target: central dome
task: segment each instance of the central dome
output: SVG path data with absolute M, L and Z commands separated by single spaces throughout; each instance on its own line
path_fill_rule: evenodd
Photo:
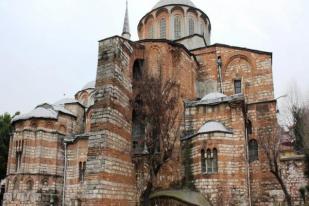
M 210 44 L 211 24 L 209 19 L 207 15 L 200 9 L 196 7 L 194 3 L 190 0 L 159 0 L 152 10 L 142 17 L 138 25 L 138 34 L 140 40 L 161 39 L 165 39 L 169 40 L 174 41 L 185 46 L 187 49 L 191 50 L 204 47 Z
M 186 5 L 191 7 L 195 7 L 194 3 L 190 0 L 161 0 L 152 8 L 155 9 L 156 9 L 163 6 L 169 5 L 173 5 L 177 4 L 182 5 Z

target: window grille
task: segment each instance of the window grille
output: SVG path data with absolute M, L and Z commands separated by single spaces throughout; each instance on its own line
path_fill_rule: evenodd
M 164 39 L 165 37 L 166 39 L 166 19 L 164 18 L 162 18 L 160 22 L 160 38 Z

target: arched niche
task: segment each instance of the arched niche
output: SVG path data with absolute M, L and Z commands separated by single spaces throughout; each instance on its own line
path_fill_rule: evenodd
M 151 39 L 155 38 L 156 35 L 155 20 L 154 16 L 151 13 L 150 15 L 146 17 L 145 21 L 144 34 L 145 37 Z
M 171 9 L 171 13 L 173 14 L 177 13 L 183 15 L 183 17 L 185 13 L 184 9 L 180 6 L 176 6 Z
M 255 73 L 254 68 L 255 68 L 250 60 L 251 59 L 246 56 L 242 55 L 235 55 L 231 57 L 225 62 L 223 61 L 222 77 L 223 85 L 223 89 L 226 95 L 231 95 L 239 93 L 236 91 L 240 90 L 242 94 L 248 95 L 250 91 L 250 83 L 252 79 L 253 74 Z M 240 84 L 240 88 L 238 88 L 239 86 Z
M 170 16 L 167 9 L 165 8 L 160 8 L 156 13 L 156 22 L 158 30 L 157 33 L 158 38 L 163 39 L 167 39 L 169 38 L 170 28 L 169 29 L 170 21 Z
M 223 62 L 223 70 L 224 74 L 229 68 L 229 67 L 233 66 L 233 65 L 238 63 L 239 64 L 241 62 L 247 64 L 251 71 L 254 71 L 255 67 L 254 61 L 249 57 L 245 55 L 239 54 L 235 55 L 234 55 L 227 58 L 228 60 L 225 62 Z
M 132 72 L 132 80 L 134 81 L 138 81 L 142 79 L 143 75 L 144 60 L 142 59 L 136 59 L 134 62 Z

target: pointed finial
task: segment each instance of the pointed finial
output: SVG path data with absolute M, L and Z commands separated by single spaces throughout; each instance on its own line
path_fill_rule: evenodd
M 122 36 L 123 37 L 127 39 L 130 39 L 131 37 L 130 30 L 129 21 L 128 6 L 128 1 L 126 0 L 126 9 L 124 22 Z

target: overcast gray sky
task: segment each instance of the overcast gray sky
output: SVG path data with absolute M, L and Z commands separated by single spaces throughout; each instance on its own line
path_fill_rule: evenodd
M 95 79 L 97 59 L 98 40 L 121 33 L 125 9 L 125 0 L 0 0 L 0 113 L 20 111 L 24 113 L 29 111 L 39 104 L 45 102 L 53 103 L 59 99 L 72 96 L 87 82 Z M 212 25 L 212 43 L 221 43 L 273 52 L 273 64 L 275 91 L 277 97 L 284 94 L 292 81 L 297 81 L 298 86 L 304 92 L 309 92 L 309 22 L 309 0 L 222 0 L 218 1 L 212 0 L 193 0 L 197 7 L 206 12 L 210 18 Z M 129 0 L 129 8 L 131 29 L 133 40 L 137 40 L 137 24 L 140 18 L 151 9 L 158 0 Z

